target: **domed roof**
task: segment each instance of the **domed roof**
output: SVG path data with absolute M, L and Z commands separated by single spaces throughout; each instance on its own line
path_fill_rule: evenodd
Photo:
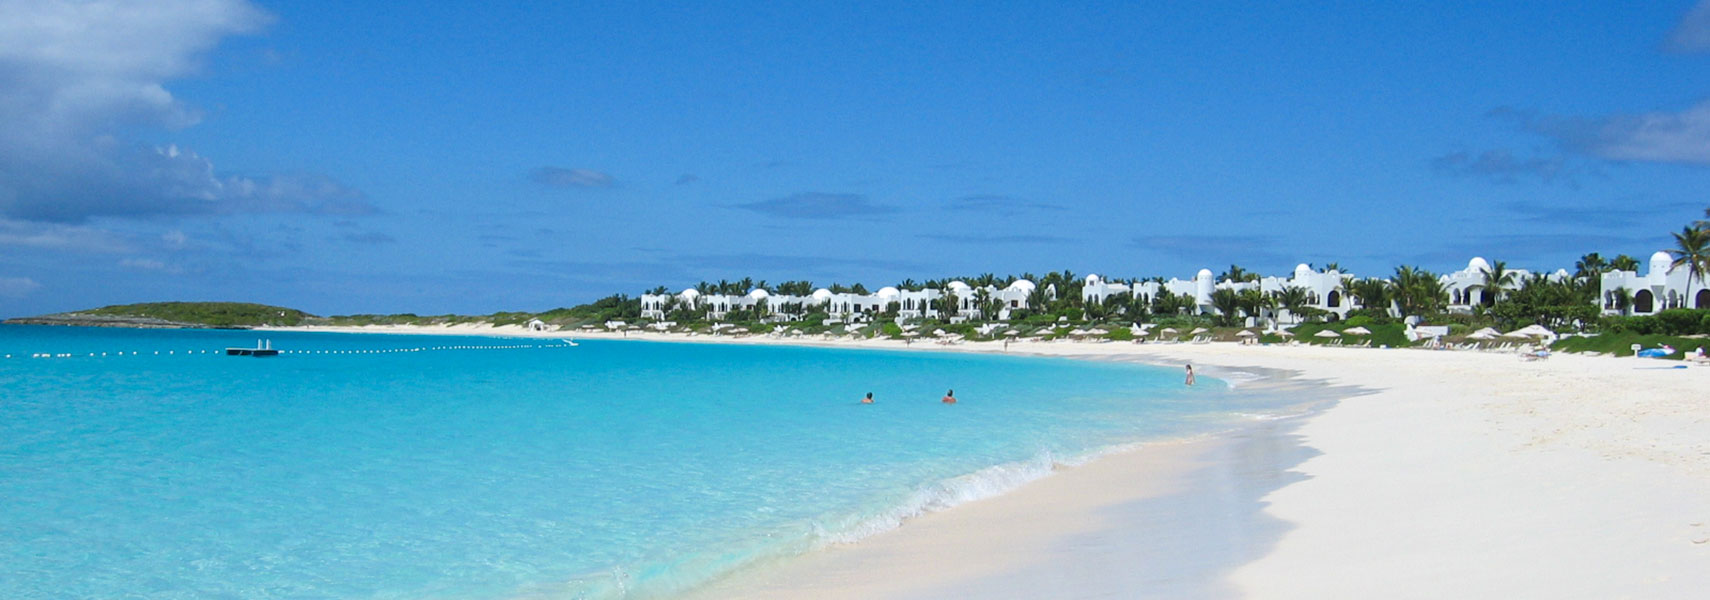
M 1658 251 L 1652 255 L 1649 262 L 1651 273 L 1657 273 L 1666 272 L 1672 268 L 1673 258 L 1667 251 Z
M 767 298 L 771 295 L 764 289 L 757 288 L 750 291 L 747 296 L 752 299 L 763 299 Z
M 1036 289 L 1036 285 L 1031 281 L 1024 279 L 1017 279 L 1017 280 L 1009 284 L 1006 289 L 1024 291 L 1030 293 Z
M 1293 272 L 1297 278 L 1306 276 L 1313 273 L 1313 269 L 1308 265 L 1303 263 L 1296 266 Z
M 820 288 L 811 293 L 811 297 L 817 300 L 824 300 L 829 299 L 834 295 L 828 289 Z
M 1469 262 L 1466 270 L 1469 272 L 1487 272 L 1491 271 L 1491 267 L 1487 261 L 1481 257 L 1474 257 Z
M 1215 276 L 1210 269 L 1201 269 L 1196 275 L 1195 279 L 1209 279 Z
M 1096 274 L 1090 274 L 1085 277 L 1085 285 L 1091 285 L 1099 283 L 1101 280 L 1100 276 Z
M 969 285 L 964 282 L 959 280 L 949 282 L 949 283 L 945 286 L 953 290 L 966 290 L 971 289 Z
M 678 295 L 679 297 L 687 299 L 693 299 L 699 297 L 700 293 L 694 288 L 689 288 L 682 291 Z
M 882 299 L 891 299 L 900 297 L 900 292 L 896 287 L 887 286 L 877 290 L 876 295 Z

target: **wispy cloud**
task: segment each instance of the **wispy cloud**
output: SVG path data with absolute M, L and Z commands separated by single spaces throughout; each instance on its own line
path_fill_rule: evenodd
M 1137 237 L 1132 240 L 1133 247 L 1199 263 L 1207 266 L 1226 263 L 1235 264 L 1284 264 L 1289 258 L 1273 250 L 1278 246 L 1278 240 L 1272 236 L 1254 235 L 1155 235 Z
M 1691 215 L 1693 211 L 1700 209 L 1701 205 L 1682 202 L 1659 204 L 1651 200 L 1624 198 L 1599 206 L 1576 206 L 1559 203 L 1551 204 L 1528 202 L 1515 202 L 1507 204 L 1505 208 L 1528 222 L 1594 228 L 1629 227 L 1643 224 L 1646 218 L 1662 214 L 1678 214 Z
M 392 236 L 384 233 L 376 232 L 350 232 L 336 237 L 336 239 L 351 243 L 371 245 L 396 243 L 396 239 Z
M 61 250 L 92 253 L 122 253 L 131 251 L 131 243 L 123 236 L 106 230 L 82 226 L 0 219 L 0 246 L 13 246 L 52 250 Z
M 729 273 L 770 271 L 777 272 L 800 272 L 852 267 L 880 270 L 917 271 L 924 267 L 917 262 L 882 259 L 748 253 L 730 254 L 683 255 L 675 257 L 672 261 L 690 268 Z
M 245 0 L 113 0 L 105 2 L 5 2 L 0 27 L 0 216 L 37 221 L 78 223 L 94 217 L 147 218 L 171 215 L 210 215 L 255 212 L 366 214 L 374 211 L 357 192 L 323 177 L 268 175 L 239 176 L 217 173 L 211 160 L 175 146 L 150 147 L 126 141 L 120 136 L 131 129 L 182 129 L 199 123 L 200 111 L 176 99 L 165 83 L 196 71 L 202 54 L 229 36 L 253 33 L 271 21 L 271 17 Z
M 607 188 L 614 186 L 616 182 L 615 178 L 609 174 L 596 170 L 581 168 L 567 168 L 552 166 L 545 166 L 534 169 L 529 175 L 529 179 L 535 183 L 554 188 L 579 188 L 584 189 Z
M 1686 14 L 1670 35 L 1665 46 L 1668 50 L 1685 53 L 1702 52 L 1710 51 L 1710 0 L 1702 0 Z
M 701 178 L 693 174 L 682 174 L 675 180 L 674 185 L 685 185 L 701 181 Z
M 20 277 L 0 277 L 0 296 L 16 298 L 25 296 L 41 288 L 40 284 L 32 279 Z
M 1028 212 L 1054 212 L 1067 210 L 1062 206 L 1053 204 L 1029 200 L 1012 196 L 983 194 L 965 196 L 948 201 L 944 207 L 949 210 L 986 213 L 1007 216 Z
M 1069 242 L 1069 238 L 1056 236 L 1019 234 L 1009 235 L 949 234 L 926 234 L 919 237 L 957 243 L 974 244 L 1051 244 Z
M 1598 117 L 1568 117 L 1543 115 L 1503 108 L 1492 111 L 1492 116 L 1514 120 L 1527 130 L 1553 139 L 1568 150 L 1608 160 L 1710 165 L 1710 100 L 1677 112 L 1661 111 L 1629 115 L 1614 115 Z
M 1478 178 L 1498 183 L 1514 183 L 1523 178 L 1534 179 L 1547 183 L 1566 177 L 1566 161 L 1564 157 L 1535 155 L 1527 158 L 1518 157 L 1508 151 L 1498 149 L 1475 154 L 1465 151 L 1459 151 L 1433 158 L 1430 164 L 1437 173 L 1450 176 Z
M 776 217 L 798 219 L 827 219 L 877 217 L 898 212 L 897 207 L 873 203 L 865 196 L 854 194 L 840 194 L 813 192 L 803 192 L 784 197 L 734 205 L 734 207 Z

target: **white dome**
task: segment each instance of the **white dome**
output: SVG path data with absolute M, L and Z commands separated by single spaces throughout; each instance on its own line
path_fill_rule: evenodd
M 1488 272 L 1492 270 L 1488 262 L 1481 257 L 1474 257 L 1469 262 L 1466 270 L 1469 272 Z
M 1303 263 L 1296 266 L 1294 272 L 1296 278 L 1303 278 L 1313 273 L 1313 269 L 1308 265 Z
M 1096 274 L 1090 274 L 1085 277 L 1085 285 L 1091 285 L 1099 283 L 1101 280 L 1100 276 Z
M 949 282 L 946 287 L 952 290 L 967 290 L 971 289 L 969 285 L 962 281 L 957 280 Z
M 1018 279 L 1010 284 L 1006 289 L 1022 291 L 1030 293 L 1036 289 L 1036 285 L 1031 281 L 1024 279 Z
M 833 295 L 830 291 L 824 288 L 820 288 L 811 293 L 811 297 L 816 300 L 819 301 L 829 300 Z
M 677 295 L 681 298 L 688 299 L 699 298 L 700 294 L 696 289 L 690 288 L 682 291 Z
M 887 286 L 878 290 L 876 294 L 880 299 L 892 299 L 900 297 L 900 292 L 896 287 Z
M 1202 269 L 1196 274 L 1195 278 L 1196 280 L 1203 279 L 1210 279 L 1214 277 L 1214 274 L 1208 269 Z
M 1664 273 L 1668 271 L 1672 268 L 1673 258 L 1667 251 L 1659 251 L 1652 255 L 1649 262 L 1650 266 L 1650 273 Z
M 752 299 L 758 300 L 767 298 L 771 295 L 766 290 L 757 288 L 752 290 L 747 296 Z

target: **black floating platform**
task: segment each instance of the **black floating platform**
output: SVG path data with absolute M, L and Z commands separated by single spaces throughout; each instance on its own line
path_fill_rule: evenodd
M 266 356 L 278 356 L 279 350 L 268 348 L 226 348 L 226 355 L 231 356 L 255 356 L 259 357 Z

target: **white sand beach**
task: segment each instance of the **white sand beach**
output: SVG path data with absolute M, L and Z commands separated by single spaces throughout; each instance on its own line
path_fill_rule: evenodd
M 1710 588 L 1710 368 L 1668 361 L 1563 355 L 1529 363 L 1512 354 L 1229 344 L 1017 343 L 1007 352 L 1199 366 L 1206 377 L 1245 368 L 1285 371 L 1298 380 L 1327 383 L 1344 396 L 1330 408 L 1304 417 L 1270 421 L 1237 435 L 1143 447 L 1058 472 L 1008 494 L 910 520 L 896 530 L 734 576 L 697 596 L 739 598 L 1202 598 L 1701 598 Z M 565 333 L 531 334 L 519 328 L 357 328 L 368 331 L 566 337 Z M 951 345 L 913 344 L 923 350 L 1003 352 L 1000 342 Z M 805 343 L 765 339 L 694 338 L 650 333 L 630 337 L 704 342 Z M 900 342 L 815 342 L 810 343 L 901 348 Z

